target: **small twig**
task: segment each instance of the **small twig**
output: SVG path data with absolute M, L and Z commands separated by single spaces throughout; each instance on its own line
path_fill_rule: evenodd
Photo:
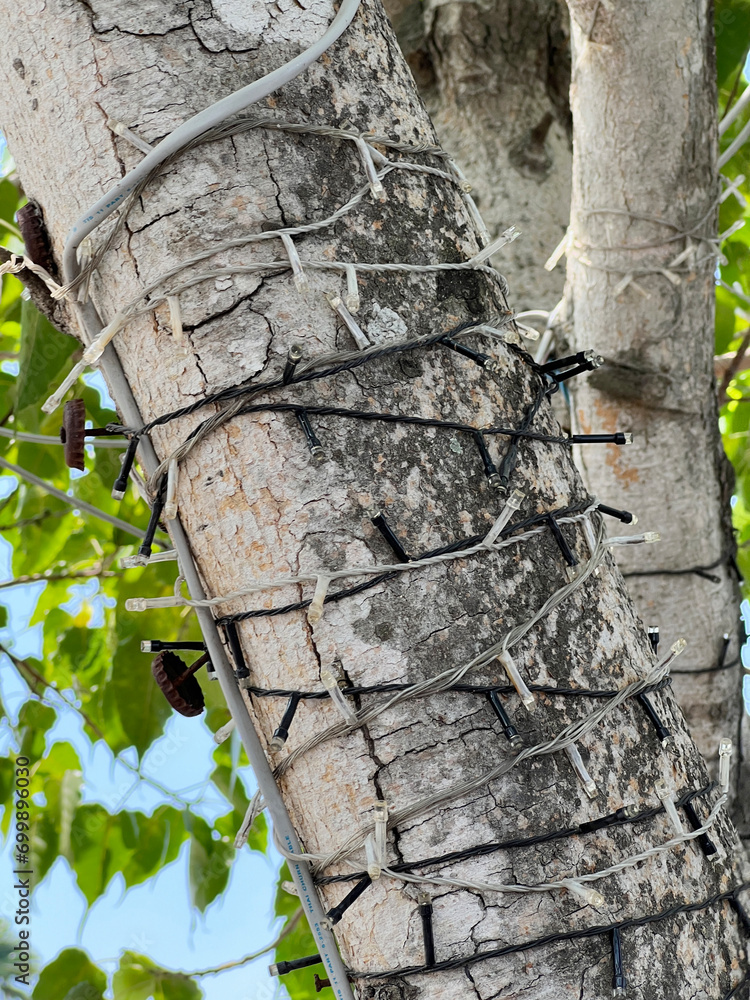
M 247 964 L 267 953 L 271 951 L 295 929 L 302 915 L 302 910 L 300 907 L 294 914 L 278 936 L 271 943 L 260 950 L 241 959 L 223 964 L 213 968 L 186 973 L 186 975 L 193 977 L 200 977 L 215 974 Z
M 37 683 L 46 688 L 51 688 L 62 701 L 80 715 L 82 719 L 86 722 L 99 739 L 105 740 L 105 736 L 98 727 L 83 710 L 67 699 L 62 692 L 48 681 L 26 661 L 18 658 L 4 645 L 0 644 L 0 651 L 6 655 L 20 672 L 28 674 Z
M 25 268 L 15 275 L 27 288 L 32 301 L 39 311 L 57 328 L 60 324 L 60 317 L 55 315 L 57 304 L 52 298 L 50 293 L 42 280 L 35 274 Z M 13 255 L 7 248 L 0 246 L 0 264 L 8 263 Z
M 46 510 L 39 514 L 28 518 L 19 519 L 6 525 L 0 525 L 0 533 L 29 526 L 35 524 L 40 523 L 47 519 L 65 516 L 69 513 L 67 510 L 56 511 Z
M 0 457 L 0 467 L 39 487 L 51 495 L 74 508 L 91 514 L 138 538 L 145 538 L 145 532 L 77 497 L 71 496 L 27 470 Z
M 114 577 L 121 576 L 124 571 L 103 570 L 101 561 L 89 569 L 73 571 L 64 571 L 53 573 L 49 571 L 21 576 L 4 582 L 0 582 L 0 590 L 20 585 L 38 582 L 47 582 L 102 577 Z
M 723 375 L 718 391 L 718 406 L 723 406 L 728 400 L 726 390 L 739 371 L 749 367 L 747 363 L 743 364 L 744 358 L 750 344 L 750 326 L 743 333 L 743 338 L 737 350 L 731 359 Z

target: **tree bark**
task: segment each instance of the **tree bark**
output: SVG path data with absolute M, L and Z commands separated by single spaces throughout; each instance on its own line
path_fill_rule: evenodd
M 516 309 L 552 309 L 561 298 L 565 278 L 561 273 L 544 271 L 542 266 L 568 226 L 572 156 L 569 99 L 570 61 L 568 19 L 560 0 L 502 0 L 492 3 L 386 0 L 386 9 L 442 144 L 453 154 L 472 184 L 474 197 L 493 237 L 514 223 L 523 234 L 504 254 L 502 268 L 511 285 Z
M 325 0 L 297 9 L 204 0 L 196 3 L 27 0 L 23 15 L 0 13 L 2 65 L 10 66 L 2 123 L 26 190 L 42 205 L 58 258 L 68 226 L 141 155 L 105 126 L 109 115 L 154 143 L 192 114 L 286 60 L 321 32 L 333 13 Z M 315 416 L 314 423 L 329 459 L 311 465 L 301 430 L 289 413 L 267 411 L 235 418 L 205 439 L 181 464 L 179 513 L 210 595 L 224 594 L 264 578 L 317 567 L 393 562 L 393 552 L 372 525 L 373 510 L 384 511 L 409 556 L 485 534 L 504 506 L 488 485 L 473 437 L 453 430 Z M 514 548 L 405 573 L 329 606 L 314 626 L 301 611 L 243 622 L 240 634 L 256 687 L 320 690 L 322 668 L 337 669 L 355 686 L 422 679 L 471 659 L 539 609 L 565 582 L 565 564 L 550 530 Z M 144 192 L 116 248 L 105 257 L 92 284 L 92 298 L 105 321 L 166 268 L 222 239 L 328 217 L 366 182 L 355 147 L 342 139 L 257 129 L 187 152 Z M 653 808 L 659 776 L 677 795 L 706 783 L 706 770 L 667 689 L 650 696 L 675 735 L 676 755 L 665 755 L 639 703 L 628 699 L 580 742 L 600 795 L 590 803 L 563 752 L 524 761 L 500 779 L 390 831 L 388 859 L 407 860 L 577 825 L 629 805 Z M 307 357 L 353 345 L 323 296 L 344 287 L 334 272 L 308 270 L 311 291 L 299 295 L 287 274 L 213 279 L 179 295 L 190 353 L 181 354 L 164 307 L 127 324 L 116 338 L 117 352 L 146 420 L 262 373 L 280 374 L 292 343 L 302 343 Z M 393 811 L 455 781 L 477 779 L 511 754 L 496 718 L 483 695 L 450 691 L 402 703 L 342 739 L 331 740 L 296 760 L 280 784 L 306 849 L 326 854 L 362 828 L 362 812 L 383 797 Z M 613 973 L 608 935 L 549 945 L 453 970 L 392 978 L 387 971 L 424 962 L 416 888 L 384 876 L 365 892 L 335 927 L 342 952 L 352 970 L 383 974 L 356 987 L 360 999 L 424 1000 L 478 997 L 593 998 L 609 993 Z M 719 861 L 709 862 L 696 842 L 596 883 L 606 902 L 596 911 L 570 892 L 494 893 L 451 887 L 432 888 L 438 961 L 701 902 L 736 885 L 735 834 L 723 815 L 710 834 L 719 846 Z M 470 340 L 499 361 L 495 374 L 443 346 L 417 349 L 269 396 L 268 405 L 291 401 L 460 421 L 473 426 L 516 426 L 539 391 L 539 379 L 508 337 L 508 344 L 477 337 Z M 433 133 L 380 5 L 366 0 L 350 30 L 310 71 L 272 96 L 262 110 L 287 121 L 396 133 L 403 142 L 433 141 Z M 528 682 L 580 688 L 622 688 L 654 667 L 649 645 L 610 557 L 600 568 L 512 649 Z M 480 249 L 457 187 L 432 174 L 393 172 L 385 180 L 387 201 L 366 198 L 336 224 L 296 240 L 302 259 L 456 263 Z M 741 934 L 727 901 L 623 933 L 628 977 L 643 998 L 722 997 L 740 978 Z M 359 274 L 360 323 L 375 344 L 445 330 L 503 309 L 497 280 L 481 271 Z M 674 832 L 663 812 L 645 821 L 443 865 L 440 875 L 531 884 L 588 873 L 670 839 Z M 511 486 L 526 492 L 520 518 L 588 502 L 567 451 L 559 443 L 522 440 Z M 504 701 L 528 745 L 545 741 L 594 709 L 586 697 L 543 696 L 530 716 L 513 694 Z M 289 734 L 288 751 L 339 719 L 330 701 L 304 701 Z M 276 606 L 313 596 L 312 589 L 295 587 L 220 605 L 217 614 Z M 155 429 L 151 436 L 161 458 L 181 444 L 206 410 Z M 247 708 L 265 742 L 279 724 L 283 702 L 247 695 Z M 221 254 L 223 268 L 283 256 L 281 245 L 264 243 Z M 468 683 L 503 684 L 505 676 L 496 661 L 468 673 Z M 532 425 L 537 433 L 557 432 L 546 400 Z M 582 563 L 589 553 L 579 526 L 564 531 Z M 390 156 L 442 168 L 442 159 L 381 149 Z M 328 906 L 340 901 L 349 885 L 322 888 Z M 496 464 L 509 448 L 505 439 L 487 438 Z M 703 820 L 716 793 L 695 805 Z
M 716 97 L 712 5 L 699 0 L 674 0 L 656 5 L 628 7 L 572 0 L 574 162 L 567 300 L 572 349 L 594 349 L 606 358 L 605 366 L 571 386 L 573 424 L 578 431 L 606 426 L 634 432 L 633 447 L 608 453 L 605 461 L 582 450 L 579 457 L 585 480 L 594 494 L 611 497 L 641 518 L 638 528 L 659 531 L 662 541 L 647 552 L 624 547 L 618 559 L 644 622 L 659 626 L 666 642 L 682 631 L 690 641 L 682 669 L 700 671 L 718 664 L 725 632 L 732 639 L 725 659 L 734 669 L 675 677 L 675 692 L 696 741 L 709 760 L 722 731 L 739 733 L 742 721 L 738 580 L 732 561 L 734 545 L 729 504 L 734 479 L 719 437 L 714 370 L 714 282 L 718 179 L 716 164 Z M 685 250 L 687 257 L 669 266 Z

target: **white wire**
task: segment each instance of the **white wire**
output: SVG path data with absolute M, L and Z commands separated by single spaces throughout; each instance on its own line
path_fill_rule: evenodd
M 63 271 L 66 283 L 75 278 L 79 269 L 76 252 L 81 241 L 122 204 L 127 195 L 156 167 L 205 131 L 263 99 L 301 74 L 313 63 L 342 35 L 358 11 L 361 0 L 342 0 L 339 10 L 320 39 L 293 59 L 265 76 L 234 93 L 227 96 L 190 118 L 166 137 L 129 172 L 108 190 L 106 194 L 84 212 L 73 226 L 68 236 L 63 253 Z
M 718 127 L 718 134 L 720 138 L 733 123 L 750 101 L 750 86 L 748 86 L 738 100 L 728 112 L 724 116 L 721 120 Z
M 271 589 L 278 589 L 299 584 L 316 582 L 321 578 L 326 578 L 330 581 L 356 576 L 371 576 L 394 572 L 406 572 L 470 557 L 482 552 L 494 553 L 503 548 L 523 542 L 548 530 L 543 525 L 506 539 L 489 544 L 483 540 L 469 548 L 402 563 L 347 567 L 337 570 L 320 567 L 295 575 L 258 580 L 239 590 L 203 600 L 195 601 L 188 598 L 176 597 L 147 599 L 143 598 L 131 598 L 126 603 L 127 610 L 140 611 L 158 607 L 162 608 L 183 606 L 192 607 L 212 607 Z M 595 504 L 581 514 L 557 519 L 557 524 L 576 523 L 589 516 L 596 508 Z
M 750 120 L 745 125 L 730 146 L 719 156 L 718 163 L 718 169 L 721 170 L 732 158 L 747 141 L 750 137 Z

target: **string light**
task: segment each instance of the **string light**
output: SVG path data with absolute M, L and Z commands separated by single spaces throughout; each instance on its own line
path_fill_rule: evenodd
M 532 712 L 536 705 L 536 700 L 534 695 L 527 686 L 518 669 L 511 655 L 506 649 L 497 655 L 497 660 L 501 663 L 527 711 Z
M 134 463 L 139 442 L 138 436 L 133 435 L 130 440 L 126 451 L 123 458 L 120 472 L 111 492 L 112 498 L 119 501 L 123 500 L 126 492 L 129 476 Z
M 145 563 L 141 556 L 125 556 L 120 559 L 120 564 L 121 568 L 126 569 L 139 568 L 145 565 L 177 560 L 177 552 L 173 549 L 168 549 L 157 552 L 152 552 Z
M 387 802 L 377 801 L 373 807 L 372 811 L 374 815 L 374 831 L 367 834 L 364 843 L 367 860 L 367 873 L 373 881 L 379 879 L 382 871 L 386 864 L 386 837 L 388 814 Z
M 654 786 L 655 791 L 663 806 L 675 830 L 678 835 L 683 835 L 685 831 L 678 813 L 672 796 L 668 789 L 666 782 L 662 777 L 656 781 Z
M 512 722 L 503 705 L 497 692 L 488 692 L 488 699 L 502 726 L 505 737 L 508 739 L 513 752 L 520 752 L 523 746 L 523 740 L 518 731 Z
M 515 489 L 506 500 L 505 504 L 501 513 L 483 540 L 488 547 L 494 545 L 515 512 L 521 508 L 525 495 L 522 491 Z M 584 520 L 584 524 L 590 528 L 588 521 Z
M 357 725 L 357 718 L 356 714 L 352 709 L 341 691 L 338 680 L 334 674 L 327 668 L 323 668 L 320 675 L 321 681 L 328 692 L 335 706 L 348 724 Z
M 313 430 L 306 410 L 300 409 L 295 413 L 304 433 L 310 454 L 312 458 L 316 463 L 322 463 L 325 459 L 325 451 L 320 441 Z
M 369 340 L 347 308 L 338 294 L 328 292 L 326 297 L 332 309 L 340 318 L 348 330 L 358 347 L 362 350 L 371 346 Z
M 410 560 L 400 541 L 396 535 L 382 512 L 371 517 L 371 523 L 376 527 L 393 551 L 399 562 L 405 563 Z
M 342 900 L 339 904 L 328 911 L 327 915 L 333 926 L 340 921 L 344 913 L 366 890 L 372 884 L 372 880 L 369 874 L 365 874 Z
M 236 726 L 235 719 L 230 719 L 227 723 L 216 731 L 213 736 L 213 740 L 216 745 L 221 745 L 230 737 Z
M 307 616 L 308 621 L 312 626 L 321 620 L 323 613 L 323 606 L 331 581 L 329 577 L 321 575 L 317 579 L 313 598 L 308 609 Z
M 663 748 L 667 747 L 672 739 L 672 733 L 664 724 L 655 710 L 647 694 L 643 693 L 638 696 L 638 700 L 643 707 L 646 713 L 653 725 Z
M 163 511 L 164 517 L 168 520 L 173 520 L 177 515 L 178 509 L 176 500 L 176 496 L 179 468 L 177 461 L 173 458 L 169 464 L 165 500 Z
M 143 560 L 142 564 L 145 565 L 151 555 L 151 551 L 156 531 L 163 511 L 164 503 L 164 493 L 161 489 L 154 498 L 152 506 L 149 521 L 146 530 L 145 536 L 138 550 L 138 557 Z
M 612 994 L 614 998 L 625 998 L 627 995 L 627 981 L 624 974 L 620 934 L 619 928 L 615 927 L 611 933 L 613 964 Z
M 282 384 L 287 385 L 292 379 L 296 369 L 303 356 L 303 351 L 300 345 L 294 344 L 289 350 L 285 367 L 282 378 Z
M 305 294 L 310 290 L 310 286 L 292 238 L 287 233 L 280 233 L 280 238 L 287 254 L 292 271 L 294 285 L 299 294 Z
M 733 745 L 731 740 L 727 738 L 722 738 L 719 744 L 719 784 L 723 794 L 727 794 L 729 790 L 730 774 L 731 758 L 733 751 Z
M 269 751 L 274 754 L 280 752 L 283 748 L 289 736 L 289 729 L 295 716 L 300 700 L 299 695 L 293 694 L 290 698 L 287 707 L 277 728 L 274 732 L 271 740 L 269 744 Z
M 596 785 L 586 767 L 580 753 L 573 743 L 563 748 L 583 786 L 585 792 L 589 799 L 597 798 L 598 792 Z
M 435 965 L 435 948 L 433 924 L 433 906 L 431 897 L 428 893 L 420 892 L 418 896 L 419 911 L 422 925 L 425 960 L 425 965 L 431 967 Z

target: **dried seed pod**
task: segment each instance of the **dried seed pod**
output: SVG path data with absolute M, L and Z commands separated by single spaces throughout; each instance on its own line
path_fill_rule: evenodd
M 46 270 L 53 278 L 58 272 L 52 254 L 50 239 L 44 222 L 42 210 L 38 203 L 30 201 L 16 212 L 16 220 L 24 241 L 26 256 Z
M 60 438 L 64 446 L 64 456 L 67 467 L 83 471 L 85 467 L 84 460 L 84 446 L 86 413 L 83 399 L 78 398 L 66 402 L 64 407 L 63 422 L 60 432 Z
M 170 705 L 180 714 L 189 717 L 193 717 L 201 714 L 204 708 L 204 699 L 202 690 L 196 678 L 192 675 L 188 676 L 177 686 L 174 682 L 183 676 L 188 669 L 187 665 L 182 659 L 172 652 L 167 650 L 158 654 L 152 662 L 152 673 L 157 683 Z

